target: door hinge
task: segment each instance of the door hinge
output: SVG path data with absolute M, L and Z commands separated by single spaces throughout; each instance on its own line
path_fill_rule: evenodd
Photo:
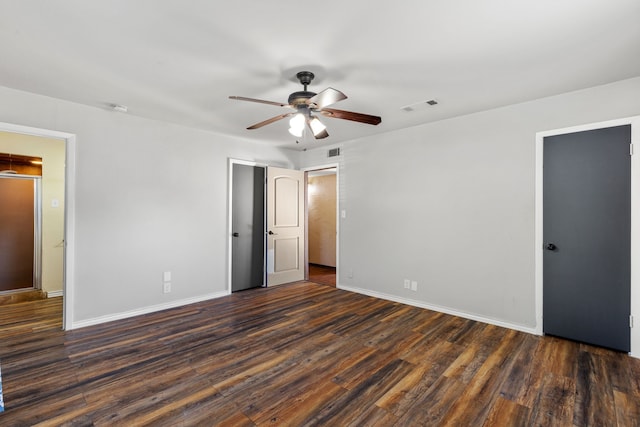
M 634 144 L 632 143 L 630 143 L 630 149 L 629 153 L 631 156 L 635 153 L 633 153 Z
M 630 315 L 629 318 L 629 327 L 632 328 L 633 328 L 633 324 L 634 322 L 633 323 L 634 318 L 633 320 L 633 315 Z

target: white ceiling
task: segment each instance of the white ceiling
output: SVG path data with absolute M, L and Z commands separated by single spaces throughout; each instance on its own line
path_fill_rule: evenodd
M 308 148 L 322 144 L 333 144 L 360 137 L 634 77 L 640 75 L 640 0 L 408 0 L 400 1 L 342 0 L 304 1 L 278 0 L 237 0 L 229 3 L 210 0 L 0 0 L 0 85 L 103 108 L 116 104 L 128 105 L 130 114 L 166 121 L 291 148 Z M 298 140 L 289 134 L 287 119 L 254 131 L 245 127 L 287 111 L 275 106 L 230 100 L 230 94 L 286 103 L 289 93 L 303 89 L 293 77 L 299 70 L 312 70 L 317 76 L 308 89 L 318 92 L 331 85 L 350 97 L 332 107 L 381 116 L 382 124 L 374 126 L 324 117 L 330 137 L 319 142 L 307 137 Z M 435 98 L 440 103 L 433 107 L 423 104 L 410 113 L 401 108 Z

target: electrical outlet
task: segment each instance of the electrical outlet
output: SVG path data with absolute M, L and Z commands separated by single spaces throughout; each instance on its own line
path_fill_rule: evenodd
M 408 279 L 404 279 L 404 289 L 410 289 L 410 280 Z
M 417 291 L 417 281 L 411 281 L 411 290 L 413 291 Z
M 348 275 L 348 278 L 353 278 L 354 274 L 353 275 L 353 271 L 354 270 L 350 269 L 348 271 L 347 277 Z
M 166 282 L 164 283 L 163 284 L 163 292 L 166 293 L 170 293 L 171 291 L 171 282 Z

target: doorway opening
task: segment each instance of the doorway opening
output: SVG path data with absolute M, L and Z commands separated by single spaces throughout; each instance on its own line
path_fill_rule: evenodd
M 271 286 L 305 280 L 305 228 L 304 212 L 305 174 L 301 171 L 257 164 L 253 162 L 229 159 L 229 190 L 228 291 L 233 292 L 263 286 Z
M 42 210 L 41 199 L 42 157 L 28 156 L 0 152 L 0 224 L 0 293 L 0 305 L 46 298 L 46 294 L 41 289 L 42 251 Z
M 33 269 L 34 280 L 31 289 L 41 290 L 49 298 L 62 297 L 62 329 L 72 329 L 73 285 L 73 275 L 74 223 L 73 208 L 74 204 L 75 138 L 72 134 L 0 122 L 0 152 L 30 158 L 37 157 L 41 159 L 41 176 L 37 179 L 42 182 L 40 194 L 36 193 L 35 202 L 41 201 L 41 205 L 34 225 L 41 224 L 41 233 L 35 233 L 35 245 Z M 11 159 L 12 166 L 0 168 L 5 171 L 5 175 L 21 176 L 26 180 L 30 179 L 25 171 L 18 173 L 6 172 L 16 168 Z M 37 250 L 37 237 L 41 237 L 41 250 Z
M 57 211 L 64 210 L 64 141 L 6 132 L 0 132 L 0 207 L 0 233 L 3 237 L 0 241 L 0 304 L 10 304 L 47 298 L 49 291 L 53 297 L 63 293 L 63 250 L 60 244 L 64 234 L 64 216 Z M 54 205 L 43 206 L 43 200 L 55 201 Z
M 338 212 L 339 176 L 337 164 L 318 166 L 297 171 L 272 167 L 250 161 L 229 159 L 229 194 L 228 293 L 247 289 L 274 285 L 305 279 L 337 288 L 339 275 Z M 302 229 L 301 235 L 290 237 L 288 229 Z M 287 209 L 292 199 L 296 202 Z M 294 245 L 290 242 L 303 242 Z
M 0 305 L 29 300 L 46 298 L 46 294 L 41 291 L 42 265 L 42 233 L 41 176 L 15 172 L 17 168 L 0 171 L 0 232 L 2 239 L 0 239 Z
M 337 287 L 338 248 L 338 165 L 328 165 L 306 170 L 306 187 L 307 255 L 306 260 L 307 280 L 317 283 Z

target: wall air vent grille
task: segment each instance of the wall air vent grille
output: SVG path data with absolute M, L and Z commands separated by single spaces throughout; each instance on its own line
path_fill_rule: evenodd
M 336 148 L 328 150 L 328 157 L 336 157 L 340 155 L 340 148 Z

